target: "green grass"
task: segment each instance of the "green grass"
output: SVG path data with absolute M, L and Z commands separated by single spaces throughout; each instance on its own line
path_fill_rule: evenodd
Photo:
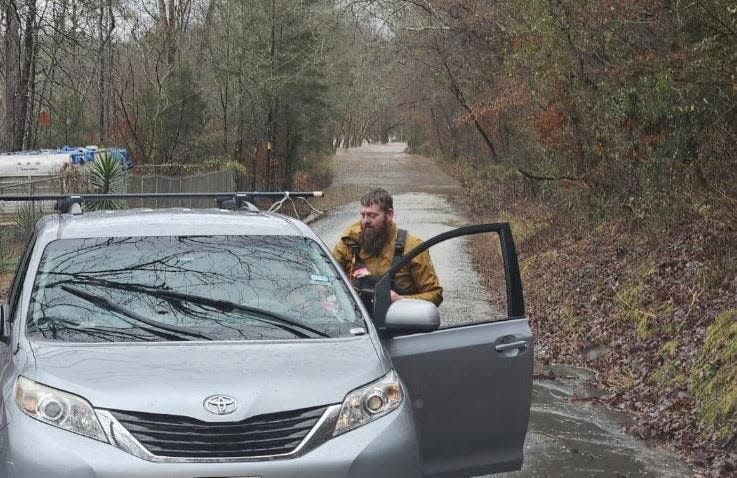
M 737 309 L 728 309 L 717 316 L 707 330 L 704 344 L 697 357 L 696 364 L 692 370 L 690 388 L 691 392 L 698 400 L 697 414 L 704 423 L 714 428 L 718 439 L 725 445 L 734 445 L 737 440 Z

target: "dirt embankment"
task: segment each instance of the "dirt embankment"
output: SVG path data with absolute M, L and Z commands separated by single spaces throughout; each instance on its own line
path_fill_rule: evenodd
M 466 190 L 466 202 L 478 221 L 508 221 L 512 223 L 523 276 L 526 306 L 535 334 L 537 357 L 543 361 L 584 366 L 596 372 L 596 384 L 604 393 L 599 400 L 610 407 L 631 412 L 636 420 L 631 432 L 646 439 L 653 439 L 682 453 L 707 476 L 737 476 L 737 222 L 708 213 L 695 215 L 678 223 L 658 227 L 635 225 L 623 219 L 593 222 L 575 216 L 568 211 L 544 206 L 539 202 L 514 196 L 499 186 L 456 171 Z M 475 251 L 480 270 L 494 270 L 489 262 L 498 260 L 498 253 L 477 242 Z M 490 191 L 497 187 L 494 197 L 479 201 L 479 191 Z M 491 290 L 498 290 L 498 284 L 491 284 Z

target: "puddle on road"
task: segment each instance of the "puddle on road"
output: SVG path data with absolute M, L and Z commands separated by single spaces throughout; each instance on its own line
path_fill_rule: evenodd
M 588 371 L 569 367 L 557 367 L 552 370 L 557 379 L 537 379 L 534 383 L 530 422 L 525 448 L 525 461 L 522 471 L 495 476 L 512 477 L 610 477 L 686 477 L 693 473 L 675 454 L 650 446 L 624 432 L 622 427 L 630 420 L 627 416 L 613 413 L 593 404 L 572 401 L 573 396 L 585 396 L 589 393 L 588 380 L 591 375 Z

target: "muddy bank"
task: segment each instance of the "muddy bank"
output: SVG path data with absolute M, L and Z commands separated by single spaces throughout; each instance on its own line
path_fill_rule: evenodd
M 683 454 L 696 466 L 698 475 L 737 476 L 737 254 L 737 234 L 733 219 L 705 215 L 684 218 L 679 224 L 641 225 L 623 219 L 593 222 L 572 212 L 510 193 L 506 185 L 476 178 L 472 171 L 453 170 L 470 194 L 460 196 L 476 221 L 511 221 L 520 257 L 528 313 L 536 335 L 537 357 L 545 363 L 569 363 L 593 370 L 591 382 L 604 391 L 600 396 L 586 399 L 628 413 L 634 418 L 627 427 L 632 434 Z M 495 262 L 493 252 L 482 244 L 474 243 L 474 256 L 481 271 Z M 498 285 L 487 276 L 486 282 L 492 289 Z

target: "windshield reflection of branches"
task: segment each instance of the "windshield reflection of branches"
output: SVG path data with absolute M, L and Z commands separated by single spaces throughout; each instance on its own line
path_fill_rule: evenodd
M 354 309 L 344 305 L 352 302 L 344 288 L 323 258 L 301 238 L 278 236 L 188 236 L 184 237 L 140 237 L 64 240 L 52 242 L 45 252 L 36 286 L 37 295 L 30 320 L 39 326 L 51 323 L 50 318 L 64 317 L 67 322 L 73 317 L 93 329 L 100 326 L 121 327 L 120 321 L 80 304 L 58 288 L 64 284 L 71 284 L 90 293 L 100 294 L 117 304 L 165 323 L 218 329 L 216 336 L 229 340 L 264 338 L 280 338 L 285 333 L 276 331 L 272 325 L 247 320 L 243 314 L 220 311 L 202 304 L 156 297 L 149 292 L 158 290 L 183 292 L 270 310 L 306 321 L 352 323 L 358 320 Z M 108 332 L 99 330 L 93 333 L 103 336 Z M 310 280 L 316 276 L 320 279 L 316 282 Z
M 112 310 L 115 306 L 106 308 L 105 312 L 113 316 L 121 322 L 114 327 L 108 327 L 104 321 L 94 319 L 90 320 L 89 317 L 99 318 L 99 311 L 101 305 L 88 300 L 83 302 L 75 301 L 69 303 L 69 299 L 80 298 L 79 294 L 55 295 L 51 294 L 46 302 L 39 302 L 39 315 L 36 324 L 41 335 L 45 338 L 56 340 L 109 341 L 149 341 L 153 338 L 172 340 L 189 340 L 193 337 L 205 337 L 194 331 L 187 336 L 185 328 L 182 332 L 165 325 L 158 325 L 157 321 L 142 320 L 128 314 L 123 310 Z M 64 311 L 67 315 L 58 316 L 52 314 Z M 76 289 L 61 288 L 67 292 L 76 290 Z

